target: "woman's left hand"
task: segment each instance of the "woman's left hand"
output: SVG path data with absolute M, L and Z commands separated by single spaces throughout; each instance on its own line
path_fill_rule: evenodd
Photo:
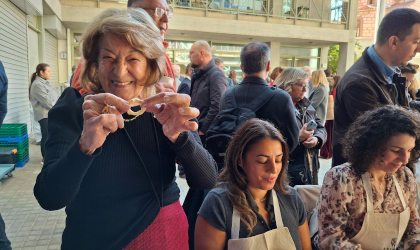
M 306 148 L 312 148 L 316 146 L 318 142 L 318 138 L 314 136 L 312 136 L 302 143 Z
M 148 98 L 144 100 L 141 106 L 143 108 L 147 108 L 147 112 L 155 113 L 154 114 L 157 120 L 161 123 L 163 127 L 163 131 L 166 136 L 173 144 L 181 133 L 185 131 L 194 131 L 198 129 L 198 124 L 195 122 L 188 121 L 199 116 L 199 110 L 195 108 L 189 107 L 191 99 L 189 95 L 183 94 L 164 92 Z

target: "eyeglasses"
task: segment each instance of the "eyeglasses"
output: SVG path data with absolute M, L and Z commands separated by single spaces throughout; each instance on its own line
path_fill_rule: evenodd
M 292 84 L 295 85 L 299 86 L 301 90 L 306 89 L 307 89 L 307 85 L 306 85 L 295 83 Z
M 166 10 L 162 8 L 145 8 L 143 9 L 150 10 L 155 10 L 155 15 L 158 17 L 162 17 L 165 13 L 170 21 L 171 20 L 172 20 L 174 14 L 170 10 Z

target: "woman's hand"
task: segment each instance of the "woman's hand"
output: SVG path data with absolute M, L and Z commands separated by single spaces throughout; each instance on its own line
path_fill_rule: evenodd
M 173 143 L 175 142 L 181 132 L 188 131 L 194 131 L 198 129 L 198 124 L 194 122 L 188 121 L 199 116 L 199 110 L 195 108 L 189 107 L 191 99 L 189 95 L 183 94 L 164 92 L 148 98 L 144 100 L 141 106 L 143 108 L 147 108 L 146 112 L 152 112 L 155 116 L 158 121 L 163 125 L 163 131 L 166 137 Z
M 313 136 L 312 136 L 302 143 L 306 148 L 312 148 L 316 146 L 318 142 L 318 138 Z
M 173 83 L 165 82 L 160 82 L 159 80 L 159 82 L 155 84 L 156 92 L 158 94 L 164 92 L 174 92 L 175 94 L 176 90 L 174 88 L 174 87 Z
M 114 95 L 107 93 L 100 93 L 102 94 L 90 95 L 85 97 L 83 105 L 83 114 L 84 122 L 82 135 L 79 141 L 79 145 L 83 153 L 90 155 L 98 148 L 102 146 L 109 133 L 113 133 L 119 128 L 124 128 L 124 120 L 122 116 L 130 107 L 127 101 Z M 108 104 L 108 114 L 102 114 L 102 110 Z
M 301 129 L 299 133 L 300 142 L 301 142 L 305 141 L 313 136 L 314 132 L 314 130 L 308 131 L 307 130 L 307 123 L 305 123 Z

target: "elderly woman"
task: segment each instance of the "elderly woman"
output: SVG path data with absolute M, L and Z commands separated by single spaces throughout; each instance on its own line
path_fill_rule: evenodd
M 288 168 L 290 179 L 292 185 L 317 184 L 317 166 L 311 168 L 314 170 L 311 177 L 310 165 L 318 162 L 317 155 L 314 155 L 311 160 L 309 157 L 309 149 L 319 149 L 327 139 L 326 131 L 316 113 L 315 109 L 311 106 L 311 102 L 304 96 L 308 86 L 309 74 L 301 69 L 293 68 L 288 68 L 275 80 L 275 85 L 289 93 L 292 99 L 295 109 L 296 119 L 301 132 L 300 142 L 290 156 Z M 312 120 L 316 122 L 316 129 L 307 131 L 307 124 Z
M 414 163 L 420 156 L 420 114 L 416 111 L 410 111 L 396 106 L 391 105 L 368 111 L 360 116 L 350 127 L 343 139 L 343 154 L 349 162 L 331 169 L 326 173 L 320 196 L 317 203 L 318 215 L 318 235 L 315 242 L 319 249 L 327 250 L 338 249 L 361 249 L 365 250 L 388 249 L 420 249 L 420 220 L 417 210 L 417 193 L 414 175 L 405 165 L 409 162 Z
M 73 88 L 66 89 L 54 108 L 50 112 L 50 137 L 47 143 L 47 154 L 45 164 L 37 179 L 34 192 L 39 204 L 46 210 L 56 210 L 66 207 L 67 218 L 62 240 L 62 249 L 188 249 L 188 226 L 186 217 L 179 202 L 179 189 L 175 181 L 175 157 L 183 163 L 189 186 L 198 189 L 209 189 L 216 184 L 216 164 L 210 155 L 201 145 L 197 132 L 197 123 L 189 121 L 198 116 L 198 110 L 189 107 L 190 97 L 184 94 L 166 93 L 151 95 L 155 83 L 163 76 L 165 64 L 163 47 L 158 29 L 148 14 L 143 10 L 126 9 L 122 10 L 111 9 L 105 11 L 87 26 L 83 38 L 84 67 L 81 74 L 81 81 L 84 86 L 89 82 L 89 89 L 96 94 L 82 96 Z M 143 99 L 140 113 L 133 116 L 128 114 L 131 99 L 139 97 Z M 134 111 L 138 111 L 140 107 L 133 107 Z
M 306 218 L 306 211 L 304 203 L 296 191 L 288 186 L 286 166 L 288 158 L 288 147 L 279 131 L 269 122 L 253 118 L 249 120 L 240 127 L 235 134 L 226 152 L 226 166 L 220 176 L 217 187 L 208 193 L 198 215 L 195 232 L 195 249 L 206 250 L 221 250 L 225 249 L 234 250 L 307 250 L 311 249 L 309 230 Z

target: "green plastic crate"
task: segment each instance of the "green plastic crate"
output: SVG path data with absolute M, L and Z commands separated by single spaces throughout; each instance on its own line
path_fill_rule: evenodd
M 23 152 L 24 153 L 19 153 L 19 151 L 16 155 L 16 162 L 23 162 L 29 155 L 29 149 Z
M 8 137 L 19 136 L 23 136 L 26 132 L 27 134 L 27 124 L 4 124 L 1 126 L 0 133 L 0 137 Z
M 18 150 L 17 153 L 18 154 L 19 154 L 28 150 L 29 148 L 29 140 L 27 137 L 23 142 L 17 143 L 0 142 L 0 148 L 14 148 Z

